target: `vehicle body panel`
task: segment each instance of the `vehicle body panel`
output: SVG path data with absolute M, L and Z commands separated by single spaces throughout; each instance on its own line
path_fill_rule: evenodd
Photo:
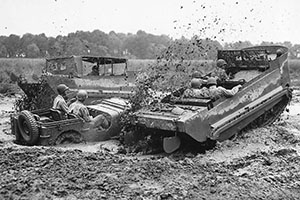
M 203 142 L 209 139 L 222 141 L 229 138 L 244 128 L 249 124 L 281 102 L 284 102 L 285 107 L 291 96 L 289 72 L 287 59 L 288 49 L 281 46 L 259 46 L 240 50 L 218 51 L 218 59 L 222 58 L 227 61 L 228 65 L 227 72 L 232 72 L 234 77 L 230 82 L 238 82 L 241 77 L 248 78 L 243 85 L 241 90 L 237 94 L 230 98 L 222 98 L 212 103 L 212 107 L 210 106 L 209 101 L 198 104 L 196 99 L 182 99 L 182 97 L 170 97 L 171 100 L 164 103 L 169 107 L 173 105 L 173 109 L 177 108 L 182 109 L 181 113 L 172 114 L 172 108 L 168 111 L 152 111 L 146 108 L 136 112 L 135 115 L 137 119 L 136 125 L 148 128 L 156 129 L 160 130 L 173 131 L 175 135 L 183 133 L 188 135 L 198 142 Z M 284 54 L 278 58 L 274 55 L 279 48 L 283 50 Z
M 38 116 L 39 120 L 37 122 L 39 133 L 39 139 L 36 145 L 45 145 L 43 146 L 55 145 L 58 139 L 62 134 L 67 133 L 73 133 L 80 134 L 84 142 L 89 142 L 102 141 L 110 139 L 115 136 L 119 135 L 121 129 L 120 124 L 120 116 L 128 106 L 127 101 L 117 98 L 110 98 L 112 99 L 107 99 L 95 105 L 91 105 L 87 106 L 91 116 L 97 116 L 101 114 L 106 117 L 109 121 L 110 125 L 107 129 L 99 128 L 91 128 L 90 124 L 86 122 L 79 118 L 71 118 L 59 120 L 54 120 L 49 109 L 34 110 L 31 113 Z M 18 114 L 16 114 L 11 116 L 12 127 L 12 131 L 16 136 L 16 140 L 20 142 L 27 143 L 22 140 L 22 136 L 20 134 L 20 128 L 18 122 Z

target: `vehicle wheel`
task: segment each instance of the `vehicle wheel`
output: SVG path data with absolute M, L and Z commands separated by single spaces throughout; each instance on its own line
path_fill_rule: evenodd
M 63 133 L 58 136 L 55 142 L 55 145 L 64 144 L 69 144 L 80 143 L 84 141 L 84 140 L 81 134 L 77 132 L 73 131 L 68 131 Z
M 36 144 L 39 138 L 39 133 L 37 123 L 32 113 L 26 110 L 23 110 L 18 117 L 18 124 L 21 136 L 22 136 L 24 140 L 28 145 L 32 145 Z

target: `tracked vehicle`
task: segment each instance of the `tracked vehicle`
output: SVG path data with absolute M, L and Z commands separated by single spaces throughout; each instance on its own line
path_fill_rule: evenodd
M 214 101 L 210 98 L 183 98 L 183 89 L 177 91 L 163 99 L 159 108 L 144 108 L 134 113 L 135 119 L 134 124 L 147 130 L 151 130 L 150 134 L 152 133 L 159 134 L 163 138 L 163 147 L 165 151 L 169 153 L 174 151 L 180 147 L 182 138 L 191 138 L 199 144 L 210 140 L 215 141 L 222 141 L 230 138 L 242 130 L 251 127 L 263 126 L 273 123 L 281 114 L 291 99 L 291 95 L 289 71 L 287 56 L 288 54 L 288 49 L 282 46 L 258 46 L 237 50 L 226 50 L 218 52 L 218 59 L 224 59 L 227 63 L 226 72 L 231 74 L 233 78 L 217 84 L 228 89 L 242 83 L 242 87 L 238 93 L 230 98 L 222 98 Z M 283 55 L 275 55 L 280 50 Z

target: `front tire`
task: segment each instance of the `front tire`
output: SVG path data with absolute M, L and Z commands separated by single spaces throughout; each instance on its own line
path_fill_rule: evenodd
M 39 132 L 37 123 L 33 115 L 30 111 L 25 110 L 21 112 L 18 117 L 18 125 L 20 132 L 21 135 L 26 143 L 26 144 L 31 145 L 35 145 L 37 142 L 39 138 Z

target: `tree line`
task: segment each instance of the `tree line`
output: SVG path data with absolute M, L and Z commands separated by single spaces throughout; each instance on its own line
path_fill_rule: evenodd
M 53 57 L 59 56 L 78 55 L 90 55 L 105 56 L 124 57 L 132 59 L 155 59 L 163 57 L 169 59 L 175 58 L 178 59 L 215 59 L 217 50 L 222 49 L 240 49 L 245 47 L 254 46 L 248 41 L 240 41 L 233 43 L 226 43 L 222 46 L 218 41 L 207 38 L 199 38 L 197 35 L 189 39 L 183 37 L 179 39 L 173 39 L 166 35 L 153 35 L 139 29 L 136 34 L 128 33 L 117 33 L 112 31 L 107 34 L 99 30 L 95 30 L 91 32 L 87 31 L 78 31 L 74 33 L 69 33 L 67 36 L 47 37 L 44 33 L 36 35 L 28 33 L 21 36 L 13 34 L 6 36 L 0 36 L 0 58 L 13 58 L 17 57 L 30 58 Z M 289 42 L 280 43 L 262 42 L 261 45 L 267 45 L 278 44 L 288 47 L 290 52 L 289 56 L 292 60 L 300 58 L 300 44 L 293 44 Z

